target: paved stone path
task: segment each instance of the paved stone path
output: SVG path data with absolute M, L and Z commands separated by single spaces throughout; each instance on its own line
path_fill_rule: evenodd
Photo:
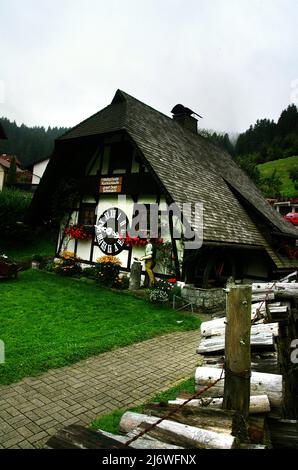
M 87 425 L 99 415 L 120 407 L 126 407 L 142 403 L 164 389 L 168 388 L 181 378 L 189 377 L 194 371 L 199 359 L 195 352 L 199 339 L 199 331 L 191 331 L 168 334 L 84 360 L 73 365 L 51 370 L 35 378 L 26 378 L 17 383 L 0 386 L 0 448 L 39 448 L 59 429 L 67 425 L 76 423 Z

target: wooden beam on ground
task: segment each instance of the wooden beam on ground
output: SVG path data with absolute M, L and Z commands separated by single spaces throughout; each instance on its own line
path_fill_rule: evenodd
M 267 420 L 269 431 L 270 436 L 273 448 L 282 449 L 298 449 L 298 421 L 294 420 L 274 418 L 268 418 Z
M 221 336 L 225 335 L 225 330 L 226 318 L 213 320 L 202 323 L 200 328 L 202 337 L 207 338 L 217 336 Z M 251 336 L 262 334 L 268 334 L 270 333 L 277 337 L 278 333 L 278 323 L 262 323 L 258 324 L 252 325 L 251 330 Z
M 70 425 L 58 431 L 56 435 L 52 436 L 46 443 L 46 448 L 57 449 L 116 449 L 123 448 L 123 444 L 113 438 L 107 436 L 98 431 L 91 430 L 79 425 Z
M 187 425 L 168 420 L 164 420 L 150 431 L 148 431 L 149 435 L 159 440 L 187 448 L 229 449 L 237 447 L 239 441 L 235 437 L 227 433 L 219 433 L 192 426 Z M 148 429 L 152 424 L 157 422 L 160 418 L 152 416 L 148 416 L 140 413 L 126 412 L 122 417 L 120 423 L 120 430 L 124 432 L 129 432 L 138 427 L 144 429 Z
M 269 400 L 271 407 L 277 407 L 281 406 L 282 400 L 282 375 L 276 374 L 271 374 L 256 372 L 252 372 L 251 376 L 250 395 L 268 395 Z M 216 380 L 220 378 L 222 369 L 214 367 L 198 367 L 196 370 L 195 376 L 196 390 L 201 389 L 212 384 Z M 220 380 L 201 396 L 222 397 L 224 388 L 223 380 Z
M 252 351 L 263 351 L 265 350 L 270 351 L 274 351 L 274 336 L 272 332 L 268 329 L 267 331 L 266 328 L 264 333 L 260 331 L 250 337 L 250 345 Z M 222 334 L 222 336 L 214 336 L 210 338 L 205 338 L 201 340 L 199 345 L 197 349 L 198 354 L 217 354 L 225 350 L 225 338 Z M 262 325 L 256 325 L 259 326 L 264 326 Z
M 257 302 L 270 300 L 274 300 L 275 298 L 275 293 L 273 292 L 262 292 L 258 293 L 253 293 L 252 296 L 252 302 Z
M 255 396 L 250 396 L 249 414 L 261 414 L 270 412 L 270 405 L 269 400 L 267 395 L 259 395 Z M 196 410 L 199 408 L 208 409 L 213 408 L 218 409 L 222 409 L 223 398 L 205 397 L 204 398 L 194 399 L 189 402 L 184 406 L 190 407 Z M 186 402 L 186 398 L 178 398 L 175 400 L 171 400 L 167 403 L 173 407 L 173 408 L 183 404 Z
M 136 449 L 183 449 L 183 447 L 170 444 L 161 441 L 153 438 L 145 434 L 144 436 L 139 438 L 131 443 L 129 447 Z M 138 435 L 141 431 L 140 427 L 135 429 L 135 430 L 125 436 L 119 435 L 115 435 L 111 433 L 101 430 L 99 430 L 100 433 L 110 438 L 114 439 L 118 441 L 124 445 L 128 441 L 136 435 Z
M 213 408 L 203 408 L 196 407 L 195 409 L 191 407 L 185 407 L 176 412 L 167 419 L 191 426 L 201 427 L 207 430 L 223 433 L 233 433 L 233 421 L 236 412 Z M 177 407 L 167 403 L 160 403 L 147 405 L 144 410 L 144 414 L 161 417 L 165 417 L 169 412 L 173 412 Z

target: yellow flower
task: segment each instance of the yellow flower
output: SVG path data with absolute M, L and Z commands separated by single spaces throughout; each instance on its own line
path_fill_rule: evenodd
M 122 264 L 118 257 L 107 255 L 101 257 L 96 260 L 97 263 L 110 263 L 121 266 Z
M 64 251 L 62 252 L 61 252 L 60 256 L 65 259 L 74 259 L 78 260 L 80 259 L 74 252 L 68 251 Z

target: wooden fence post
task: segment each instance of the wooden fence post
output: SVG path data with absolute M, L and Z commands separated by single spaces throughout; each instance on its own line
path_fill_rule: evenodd
M 251 359 L 250 341 L 251 323 L 251 304 L 252 290 L 250 285 L 236 286 L 232 285 L 227 290 L 227 308 L 225 336 L 225 368 L 224 391 L 223 408 L 225 409 L 238 411 L 240 416 L 245 424 L 249 413 L 250 391 Z M 243 426 L 240 426 L 243 430 Z

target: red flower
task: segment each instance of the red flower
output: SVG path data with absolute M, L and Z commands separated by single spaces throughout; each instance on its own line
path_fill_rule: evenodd
M 83 225 L 78 226 L 74 225 L 76 226 L 70 226 L 65 228 L 64 233 L 72 238 L 79 240 L 90 240 L 92 237 L 92 232 L 93 228 L 90 229 L 88 226 L 87 228 Z
M 168 282 L 173 284 L 177 282 L 177 279 L 175 278 L 171 278 L 167 280 Z

